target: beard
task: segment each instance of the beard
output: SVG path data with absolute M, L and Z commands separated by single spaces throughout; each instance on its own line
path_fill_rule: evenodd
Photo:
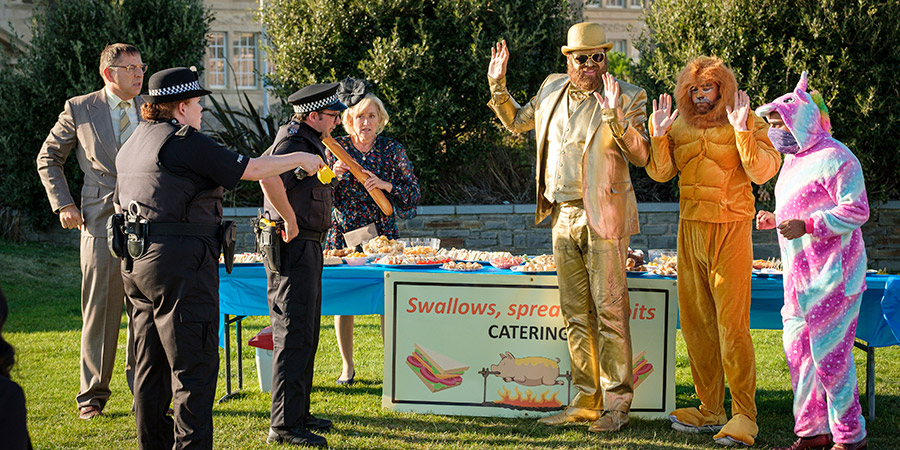
M 570 58 L 568 58 L 567 69 L 567 74 L 574 85 L 580 89 L 588 91 L 593 91 L 599 88 L 602 83 L 602 75 L 606 72 L 605 67 L 594 63 L 592 66 L 583 65 L 577 68 Z M 589 67 L 595 69 L 595 74 L 591 75 L 584 74 L 584 70 Z
M 697 114 L 705 114 L 711 111 L 715 106 L 716 102 L 712 102 L 707 99 L 699 100 L 694 100 L 694 108 Z

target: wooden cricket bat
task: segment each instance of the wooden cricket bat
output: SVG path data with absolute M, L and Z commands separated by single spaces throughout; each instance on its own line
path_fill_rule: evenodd
M 348 166 L 350 171 L 353 175 L 360 183 L 364 183 L 369 176 L 363 172 L 363 169 L 358 162 L 353 159 L 331 136 L 322 140 L 323 144 L 329 149 L 334 156 Z M 384 214 L 388 216 L 392 215 L 393 211 L 392 205 L 381 189 L 376 188 L 368 191 L 368 192 Z

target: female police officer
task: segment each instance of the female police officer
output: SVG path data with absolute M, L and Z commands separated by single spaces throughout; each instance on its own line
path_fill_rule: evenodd
M 234 189 L 239 179 L 258 180 L 301 167 L 313 174 L 322 164 L 317 156 L 304 153 L 251 158 L 231 152 L 199 132 L 202 109 L 199 98 L 210 93 L 199 86 L 197 72 L 186 68 L 173 68 L 158 72 L 150 78 L 141 113 L 145 119 L 116 156 L 118 176 L 114 204 L 126 213 L 127 245 L 134 264 L 129 273 L 123 272 L 126 295 L 133 305 L 136 361 L 134 395 L 139 444 L 141 448 L 193 447 L 212 448 L 212 411 L 218 367 L 218 256 L 223 188 Z M 165 414 L 171 400 L 174 408 L 174 421 Z

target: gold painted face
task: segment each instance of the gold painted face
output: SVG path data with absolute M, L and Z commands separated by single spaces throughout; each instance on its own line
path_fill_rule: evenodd
M 691 97 L 696 111 L 700 114 L 704 114 L 712 110 L 719 98 L 719 86 L 715 83 L 710 81 L 706 81 L 697 86 L 692 86 L 690 89 Z
M 602 75 L 606 73 L 608 69 L 608 61 L 606 49 L 594 49 L 590 50 L 572 52 L 567 55 L 568 69 L 568 73 L 574 85 L 581 89 L 594 91 L 602 85 Z

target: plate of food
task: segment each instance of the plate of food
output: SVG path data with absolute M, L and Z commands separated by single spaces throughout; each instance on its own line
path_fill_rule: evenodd
M 373 256 L 377 255 L 379 256 L 399 254 L 403 252 L 404 244 L 400 241 L 389 239 L 382 235 L 372 239 L 363 245 L 363 249 L 366 255 Z
M 629 247 L 627 250 L 627 256 L 625 262 L 625 268 L 627 272 L 642 273 L 647 272 L 647 270 L 644 266 L 644 254 L 642 250 L 633 250 Z
M 665 278 L 670 278 L 674 279 L 677 278 L 677 274 L 662 273 L 656 272 L 648 272 L 649 274 L 654 275 Z
M 443 264 L 441 266 L 442 269 L 450 271 L 465 272 L 469 272 L 476 271 L 484 269 L 483 268 L 482 264 L 475 262 L 464 262 L 466 261 L 455 262 L 451 261 Z
M 510 268 L 511 271 L 522 274 L 533 275 L 549 275 L 556 274 L 556 269 L 550 270 L 536 270 L 532 269 L 530 270 L 526 268 L 523 264 L 522 266 L 514 266 Z
M 343 260 L 342 258 L 338 256 L 329 255 L 323 257 L 323 265 L 326 266 L 334 266 L 341 265 L 343 264 Z
M 508 256 L 510 257 L 503 256 L 489 260 L 489 264 L 496 268 L 501 269 L 508 269 L 512 267 L 517 266 L 523 263 L 524 259 L 520 257 L 516 256 Z
M 488 264 L 491 260 L 504 257 L 513 257 L 511 253 L 503 251 L 490 252 L 488 251 L 479 251 L 454 248 L 449 249 L 443 248 L 439 249 L 436 254 L 439 256 L 446 256 L 457 261 L 469 261 L 478 262 L 482 264 Z
M 778 269 L 765 268 L 763 269 L 755 269 L 752 271 L 757 277 L 762 278 L 783 278 L 783 271 Z
M 430 257 L 418 255 L 394 255 L 392 256 L 385 256 L 377 260 L 373 264 L 375 265 L 389 267 L 416 268 L 428 268 L 439 267 L 443 264 L 452 261 L 448 258 L 444 257 Z
M 408 264 L 401 263 L 397 264 L 381 263 L 377 261 L 372 263 L 372 265 L 386 267 L 413 269 L 437 268 L 442 266 L 443 263 L 406 263 Z

